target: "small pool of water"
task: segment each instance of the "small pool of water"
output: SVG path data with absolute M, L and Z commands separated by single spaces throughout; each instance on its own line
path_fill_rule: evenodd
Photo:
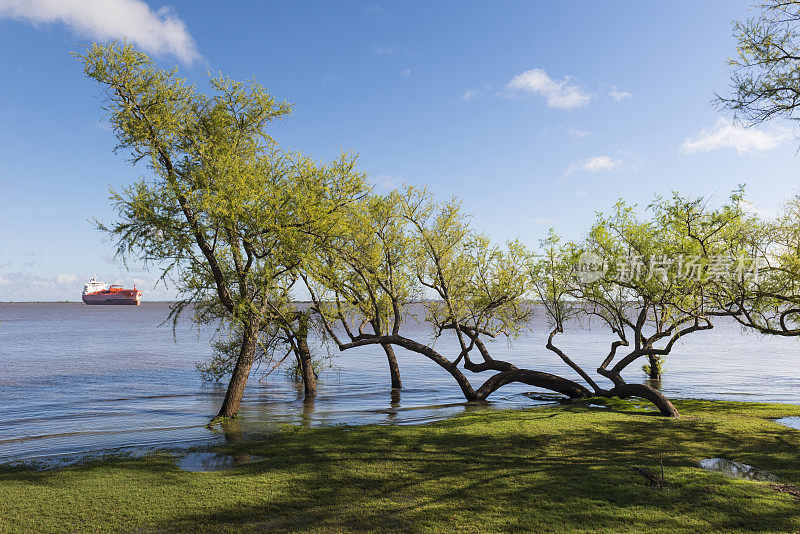
M 775 482 L 779 478 L 768 472 L 756 468 L 752 466 L 735 461 L 719 458 L 703 459 L 699 462 L 699 466 L 704 469 L 713 471 L 717 471 L 729 477 L 749 480 Z
M 795 429 L 800 430 L 800 417 L 783 417 L 785 418 L 776 419 L 775 422 L 788 427 Z
M 248 454 L 225 454 L 202 452 L 190 453 L 180 459 L 177 463 L 178 467 L 184 471 L 197 472 L 219 471 L 231 469 L 266 459 L 265 457 Z

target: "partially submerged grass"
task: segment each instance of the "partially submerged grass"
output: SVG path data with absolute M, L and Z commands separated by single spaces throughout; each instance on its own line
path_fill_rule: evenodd
M 0 471 L 0 530 L 10 532 L 119 531 L 156 532 L 264 530 L 341 531 L 608 531 L 800 531 L 800 504 L 790 492 L 780 491 L 768 484 L 736 480 L 696 468 L 698 460 L 714 457 L 734 459 L 774 473 L 783 485 L 800 485 L 800 432 L 772 422 L 773 418 L 800 415 L 800 406 L 733 403 L 686 400 L 675 402 L 684 417 L 665 419 L 630 402 L 591 399 L 585 402 L 527 410 L 474 412 L 426 426 L 370 426 L 324 429 L 290 428 L 262 441 L 230 445 L 216 450 L 223 452 L 248 452 L 268 459 L 228 471 L 197 473 L 179 471 L 171 455 L 160 453 L 141 458 L 102 460 L 58 470 L 40 471 L 21 469 Z M 663 463 L 665 488 L 653 483 L 641 470 L 660 476 Z M 588 407 L 600 403 L 609 408 Z

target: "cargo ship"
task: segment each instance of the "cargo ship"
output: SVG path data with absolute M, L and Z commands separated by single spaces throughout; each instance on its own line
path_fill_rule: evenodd
M 133 289 L 126 289 L 118 285 L 113 285 L 109 286 L 93 277 L 90 281 L 86 283 L 83 289 L 82 298 L 83 302 L 88 305 L 139 305 L 142 291 L 136 289 L 134 284 Z

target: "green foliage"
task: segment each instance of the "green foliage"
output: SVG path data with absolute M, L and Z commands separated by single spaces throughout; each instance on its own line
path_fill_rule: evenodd
M 456 200 L 437 204 L 426 190 L 410 187 L 402 191 L 395 191 L 385 196 L 369 196 L 349 218 L 350 231 L 344 232 L 332 247 L 320 251 L 310 275 L 313 295 L 330 321 L 342 321 L 347 329 L 350 321 L 363 321 L 358 332 L 349 331 L 353 338 L 364 333 L 365 325 L 372 325 L 374 336 L 398 331 L 412 304 L 423 299 L 427 308 L 426 319 L 437 334 L 462 327 L 478 332 L 513 334 L 525 325 L 531 311 L 523 298 L 530 284 L 527 274 L 529 254 L 521 243 L 513 241 L 503 248 L 491 244 L 488 237 L 474 232 Z
M 727 236 L 726 243 L 731 256 L 748 255 L 758 258 L 759 262 L 753 275 L 740 277 L 723 286 L 717 287 L 714 297 L 719 307 L 745 326 L 766 334 L 789 336 L 800 336 L 800 196 L 795 196 L 784 204 L 782 212 L 775 217 L 767 219 L 754 216 L 747 217 L 747 224 Z
M 663 374 L 665 369 L 664 362 L 664 358 L 657 356 L 650 359 L 648 363 L 646 363 L 642 366 L 642 370 L 649 378 L 654 376 L 660 378 Z
M 731 77 L 731 97 L 716 96 L 718 106 L 733 112 L 734 116 L 752 125 L 775 119 L 797 120 L 800 90 L 800 2 L 796 0 L 768 0 L 758 5 L 758 14 L 747 21 L 734 21 L 734 34 L 738 41 L 737 57 L 729 59 L 729 63 L 733 70 Z M 786 203 L 783 214 L 772 220 L 758 220 L 739 235 L 728 236 L 730 250 L 759 256 L 765 263 L 757 278 L 740 280 L 734 287 L 721 288 L 716 296 L 719 305 L 742 324 L 763 333 L 790 336 L 800 335 L 800 253 L 800 231 L 798 224 L 800 213 L 800 201 L 796 196 Z
M 210 93 L 202 93 L 172 70 L 158 69 L 150 58 L 126 44 L 93 45 L 77 57 L 83 62 L 86 75 L 105 87 L 106 109 L 120 149 L 129 152 L 133 163 L 145 161 L 149 175 L 110 194 L 118 218 L 110 224 L 97 223 L 116 243 L 118 257 L 140 261 L 160 270 L 162 280 L 170 282 L 183 298 L 173 309 L 174 320 L 189 306 L 199 322 L 221 321 L 223 331 L 234 333 L 230 340 L 244 342 L 245 336 L 268 334 L 263 346 L 270 348 L 276 331 L 293 328 L 295 311 L 290 304 L 298 273 L 310 255 L 343 230 L 341 211 L 368 191 L 364 175 L 356 169 L 356 156 L 345 154 L 325 165 L 279 147 L 266 130 L 271 122 L 290 113 L 291 106 L 277 100 L 255 82 L 241 83 L 222 76 L 209 76 Z M 217 355 L 207 371 L 214 377 L 233 359 L 233 345 L 217 345 Z
M 583 319 L 593 319 L 608 327 L 617 337 L 598 372 L 615 380 L 621 380 L 619 374 L 627 365 L 642 357 L 655 358 L 660 363 L 678 340 L 691 333 L 711 328 L 713 316 L 731 314 L 724 304 L 733 290 L 745 281 L 759 250 L 756 246 L 766 233 L 761 222 L 746 213 L 743 191 L 733 191 L 729 203 L 714 208 L 704 198 L 686 198 L 675 193 L 670 199 L 656 198 L 640 215 L 635 207 L 620 200 L 607 215 L 600 213 L 583 241 L 564 243 L 553 231 L 541 244 L 541 254 L 532 266 L 531 272 L 536 296 L 543 303 L 554 333 L 563 331 L 569 319 L 573 324 Z M 619 347 L 630 347 L 627 354 L 615 362 L 616 352 Z M 566 358 L 552 343 L 552 335 L 549 349 Z
M 743 21 L 733 21 L 733 33 L 738 42 L 737 56 L 728 60 L 731 70 L 731 97 L 717 96 L 716 103 L 721 108 L 731 110 L 735 116 L 752 124 L 779 118 L 797 120 L 796 112 L 800 90 L 800 2 L 793 0 L 768 0 L 757 5 L 759 11 L 756 17 Z
M 313 334 L 315 340 L 326 340 L 326 332 L 308 311 L 298 312 L 294 304 L 288 304 L 280 310 L 282 319 L 266 321 L 262 326 L 258 336 L 254 359 L 254 370 L 259 377 L 259 381 L 265 380 L 277 370 L 284 369 L 290 377 L 296 380 L 302 380 L 298 360 L 299 356 L 298 341 L 303 335 L 306 339 Z M 210 358 L 196 366 L 204 380 L 217 381 L 231 374 L 239 358 L 244 340 L 242 329 L 234 324 L 230 329 L 220 327 L 212 344 L 212 354 Z M 311 364 L 316 375 L 329 365 L 331 354 L 330 350 L 317 354 L 312 354 Z M 300 321 L 306 321 L 304 326 Z
M 239 358 L 244 340 L 242 329 L 233 325 L 234 330 L 219 329 L 215 338 L 212 342 L 212 354 L 210 358 L 196 366 L 204 380 L 213 381 L 218 381 L 232 372 Z M 290 342 L 281 333 L 276 322 L 268 322 L 259 333 L 254 361 L 256 369 L 263 366 L 267 368 L 264 372 L 264 376 L 269 375 L 274 369 L 282 364 L 287 356 L 291 354 L 291 349 L 285 350 Z

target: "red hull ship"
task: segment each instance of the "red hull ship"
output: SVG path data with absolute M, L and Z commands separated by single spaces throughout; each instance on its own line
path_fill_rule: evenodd
M 112 285 L 108 287 L 103 283 L 93 278 L 84 286 L 82 297 L 83 302 L 88 305 L 139 305 L 142 291 L 135 288 L 135 283 L 133 289 L 126 289 L 118 285 Z

